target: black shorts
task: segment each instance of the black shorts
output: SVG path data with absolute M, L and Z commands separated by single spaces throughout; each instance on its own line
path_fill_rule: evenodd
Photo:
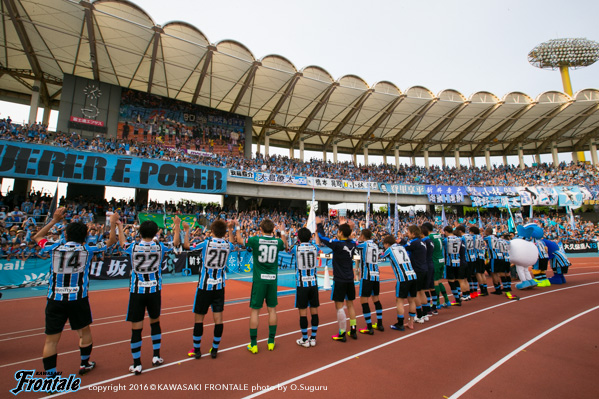
M 548 263 L 549 259 L 547 258 L 543 258 L 545 259 L 539 259 L 538 262 L 537 268 L 534 269 L 544 272 L 546 271 L 548 267 Z
M 427 278 L 425 286 L 424 290 L 425 289 L 434 289 L 435 287 L 434 283 L 435 279 L 434 270 L 435 269 L 431 270 L 430 267 L 427 273 Z
M 396 284 L 396 297 L 404 299 L 410 297 L 415 298 L 417 295 L 417 289 L 416 280 L 409 281 L 399 282 Z
M 319 301 L 318 286 L 315 285 L 310 287 L 297 287 L 296 294 L 295 307 L 299 309 L 306 309 L 308 306 L 312 308 L 316 308 L 320 305 Z
M 152 319 L 156 319 L 160 316 L 161 308 L 161 291 L 144 294 L 130 293 L 130 297 L 126 321 L 133 322 L 140 322 L 144 320 L 145 312 L 147 307 L 148 316 Z
M 355 287 L 353 282 L 335 282 L 334 280 L 332 293 L 331 295 L 331 299 L 336 302 L 342 302 L 346 300 L 351 300 L 351 301 L 355 300 L 356 295 L 355 294 Z
M 507 272 L 509 268 L 509 264 L 502 259 L 498 259 L 496 260 L 495 261 L 495 272 L 498 273 L 503 273 Z M 507 265 L 508 267 L 505 266 Z
M 92 316 L 88 298 L 86 297 L 81 299 L 73 301 L 57 301 L 48 299 L 45 311 L 45 334 L 50 335 L 57 334 L 63 331 L 65 325 L 68 319 L 70 324 L 71 330 L 78 330 L 84 328 L 92 323 Z
M 475 275 L 474 274 L 476 273 L 476 261 L 472 261 L 474 262 L 467 262 L 466 265 L 466 277 L 470 277 Z
M 362 297 L 378 296 L 380 292 L 380 282 L 378 281 L 372 281 L 363 279 L 360 281 L 359 292 L 359 296 Z
M 424 290 L 427 284 L 428 280 L 428 272 L 426 271 L 416 271 L 417 281 L 416 285 L 417 287 L 417 291 L 419 291 Z
M 454 280 L 458 279 L 459 272 L 459 268 L 457 267 L 451 266 L 447 266 L 446 269 L 446 276 L 447 280 Z
M 475 263 L 475 273 L 480 274 L 484 274 L 485 270 L 485 264 L 484 259 L 477 259 Z
M 459 279 L 465 279 L 468 275 L 469 263 L 467 262 L 462 262 L 461 261 L 460 266 L 458 269 L 458 274 L 456 278 Z
M 193 308 L 193 312 L 197 314 L 203 315 L 207 314 L 209 308 L 211 307 L 213 313 L 223 312 L 224 307 L 225 289 L 224 288 L 216 290 L 209 290 L 197 289 Z

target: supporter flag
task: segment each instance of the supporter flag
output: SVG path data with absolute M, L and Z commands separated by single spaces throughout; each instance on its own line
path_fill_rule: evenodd
M 56 182 L 56 188 L 54 196 L 50 204 L 46 218 L 45 223 L 46 224 L 52 219 L 53 215 L 57 208 L 58 200 L 58 191 L 59 181 L 59 177 Z
M 366 209 L 366 228 L 369 228 L 370 210 L 370 182 L 368 182 L 367 198 Z
M 509 202 L 506 206 L 509 214 L 508 225 L 508 232 L 516 232 L 516 228 L 513 215 L 512 214 L 509 204 Z
M 396 235 L 398 231 L 399 227 L 398 209 L 397 200 L 397 193 L 395 193 L 395 200 L 394 219 L 394 235 Z
M 387 207 L 388 212 L 387 227 L 387 231 L 390 232 L 391 230 L 391 218 L 390 201 L 390 195 L 388 191 L 388 207 Z
M 315 196 L 315 191 L 313 186 L 312 201 L 310 207 L 310 211 L 306 226 L 313 234 L 316 232 L 315 210 L 315 203 L 316 205 Z
M 532 219 L 533 219 L 533 206 L 531 203 L 529 213 L 529 218 Z
M 442 208 L 442 213 L 441 217 L 442 227 L 444 227 L 448 225 L 448 224 L 445 212 L 444 205 L 443 203 Z
M 570 225 L 573 230 L 575 229 L 575 221 L 573 213 L 571 206 L 566 206 L 566 211 L 568 215 Z
M 479 228 L 482 232 L 483 228 L 483 225 L 480 213 L 480 210 L 477 206 L 478 222 Z

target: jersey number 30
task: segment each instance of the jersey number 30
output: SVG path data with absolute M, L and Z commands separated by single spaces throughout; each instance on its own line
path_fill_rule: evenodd
M 277 256 L 277 250 L 278 252 L 277 246 L 271 245 L 261 245 L 257 248 L 260 254 L 257 260 L 261 263 L 268 263 L 270 264 L 275 263 Z

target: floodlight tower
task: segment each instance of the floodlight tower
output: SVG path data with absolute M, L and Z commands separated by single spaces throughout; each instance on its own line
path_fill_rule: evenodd
M 599 43 L 583 38 L 566 38 L 564 39 L 555 39 L 542 43 L 529 52 L 528 57 L 529 62 L 534 66 L 544 69 L 559 69 L 562 77 L 564 92 L 573 97 L 572 88 L 569 75 L 569 68 L 577 69 L 591 65 L 599 59 Z

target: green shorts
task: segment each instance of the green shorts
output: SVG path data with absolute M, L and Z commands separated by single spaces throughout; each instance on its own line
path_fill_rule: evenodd
M 438 281 L 443 279 L 444 277 L 445 279 L 445 263 L 443 262 L 435 262 L 434 269 L 434 281 Z
M 261 309 L 265 300 L 267 307 L 273 308 L 278 305 L 277 288 L 278 288 L 277 284 L 270 284 L 258 283 L 254 282 L 252 286 L 250 302 L 250 308 L 255 309 Z

